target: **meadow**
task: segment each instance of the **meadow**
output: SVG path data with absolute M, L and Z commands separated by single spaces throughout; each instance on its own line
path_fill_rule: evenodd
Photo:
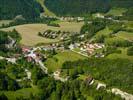
M 82 26 L 85 23 L 81 22 L 77 23 L 78 22 L 59 22 L 60 27 L 49 26 L 45 24 L 27 24 L 15 26 L 7 28 L 1 29 L 5 31 L 10 31 L 14 29 L 15 29 L 21 34 L 22 38 L 21 42 L 20 40 L 21 44 L 22 44 L 26 45 L 31 46 L 35 45 L 39 43 L 47 43 L 45 44 L 49 43 L 58 42 L 60 41 L 57 39 L 51 39 L 45 38 L 38 36 L 38 32 L 43 32 L 49 29 L 59 31 L 57 30 L 63 31 L 76 32 L 80 32 L 80 30 Z
M 78 54 L 71 51 L 63 51 L 65 52 L 60 52 L 51 58 L 48 58 L 45 63 L 45 64 L 48 68 L 50 72 L 55 71 L 56 71 L 56 70 L 61 68 L 63 63 L 67 61 L 75 61 L 81 59 L 85 59 L 87 58 L 83 56 Z

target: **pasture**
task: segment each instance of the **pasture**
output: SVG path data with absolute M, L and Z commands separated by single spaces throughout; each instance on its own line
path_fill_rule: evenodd
M 57 39 L 51 39 L 45 38 L 38 36 L 38 32 L 43 32 L 49 29 L 57 31 L 59 30 L 63 31 L 76 32 L 80 32 L 80 30 L 82 26 L 85 23 L 81 22 L 77 23 L 78 22 L 61 22 L 59 23 L 60 27 L 49 26 L 45 24 L 28 24 L 15 26 L 7 28 L 1 29 L 5 31 L 10 31 L 14 29 L 15 29 L 20 33 L 22 37 L 21 44 L 28 45 L 26 46 L 31 46 L 35 45 L 39 43 L 47 43 L 45 44 L 49 43 L 58 42 L 60 41 Z
M 51 72 L 55 71 L 60 68 L 61 68 L 63 63 L 67 61 L 75 61 L 81 59 L 85 59 L 87 58 L 83 56 L 78 54 L 71 51 L 63 51 L 65 52 L 60 52 L 51 58 L 48 58 L 45 63 L 46 67 L 48 67 L 49 71 Z

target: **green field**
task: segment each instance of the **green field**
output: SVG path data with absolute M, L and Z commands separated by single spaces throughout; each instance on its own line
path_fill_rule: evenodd
M 121 31 L 116 34 L 116 35 L 121 38 L 128 40 L 133 41 L 133 33 L 131 32 L 129 32 Z
M 71 51 L 63 51 L 65 52 L 60 52 L 56 55 L 51 58 L 48 58 L 45 63 L 46 67 L 48 67 L 48 68 L 50 72 L 53 71 L 54 71 L 62 67 L 62 64 L 67 61 L 75 61 L 81 59 L 86 59 L 86 57 L 80 55 Z
M 30 97 L 31 93 L 34 95 L 37 95 L 35 94 L 39 93 L 39 89 L 35 86 L 32 88 L 25 88 L 15 91 L 4 91 L 0 93 L 4 93 L 8 98 L 8 100 L 16 100 L 16 98 L 21 97 L 27 98 Z
M 114 54 L 110 54 L 106 57 L 112 59 L 122 58 L 124 59 L 128 59 L 132 61 L 133 61 L 133 56 L 128 56 L 127 53 L 127 48 L 118 48 L 123 52 L 121 54 L 113 53 Z
M 123 8 L 112 8 L 108 13 L 107 11 L 106 15 L 110 15 L 119 16 L 123 14 L 123 13 L 127 11 L 127 9 Z

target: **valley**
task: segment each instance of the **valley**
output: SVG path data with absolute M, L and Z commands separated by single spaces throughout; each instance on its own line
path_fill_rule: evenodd
M 77 0 L 31 0 L 27 1 L 23 0 L 14 0 L 10 2 L 0 0 L 0 11 L 2 12 L 0 15 L 0 100 L 133 100 L 133 30 L 133 10 L 132 6 L 133 2 L 132 0 L 111 0 L 113 1 L 107 0 Z

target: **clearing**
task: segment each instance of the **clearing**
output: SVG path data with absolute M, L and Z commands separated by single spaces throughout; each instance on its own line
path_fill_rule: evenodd
M 15 29 L 20 33 L 22 37 L 21 44 L 28 45 L 26 46 L 31 46 L 35 45 L 39 43 L 47 43 L 45 44 L 49 43 L 58 42 L 60 41 L 57 39 L 51 39 L 45 38 L 38 36 L 38 32 L 43 32 L 49 29 L 57 31 L 59 30 L 63 31 L 76 32 L 80 32 L 80 30 L 84 23 L 82 22 L 61 22 L 59 23 L 60 27 L 49 26 L 45 24 L 28 24 L 15 26 L 7 28 L 1 29 L 4 31 L 10 31 L 14 29 Z

